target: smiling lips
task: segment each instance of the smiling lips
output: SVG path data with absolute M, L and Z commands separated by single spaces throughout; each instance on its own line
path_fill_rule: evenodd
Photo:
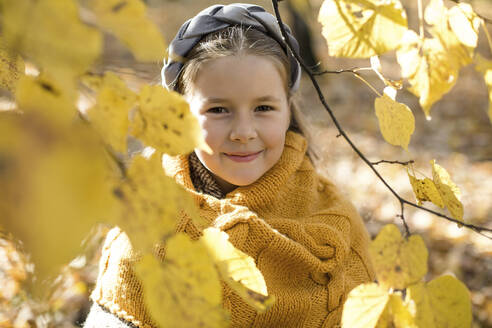
M 248 162 L 253 160 L 258 157 L 258 155 L 263 151 L 258 151 L 260 152 L 252 153 L 233 153 L 227 154 L 229 153 L 224 153 L 228 158 L 234 161 L 239 162 Z

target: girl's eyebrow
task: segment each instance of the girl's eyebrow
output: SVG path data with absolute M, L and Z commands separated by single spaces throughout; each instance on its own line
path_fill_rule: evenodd
M 219 103 L 226 102 L 229 100 L 225 98 L 219 98 L 211 97 L 209 98 L 204 98 L 205 102 L 210 103 Z M 259 97 L 253 100 L 256 101 L 278 101 L 276 102 L 280 101 L 279 99 L 273 96 L 267 95 L 265 96 Z

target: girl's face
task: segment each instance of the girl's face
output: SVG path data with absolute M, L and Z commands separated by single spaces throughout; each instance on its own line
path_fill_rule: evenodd
M 290 122 L 290 111 L 285 86 L 285 72 L 279 70 L 272 60 L 265 57 L 249 55 L 223 57 L 206 62 L 201 66 L 189 93 L 185 95 L 190 105 L 192 113 L 198 118 L 205 140 L 213 151 L 212 155 L 195 148 L 196 155 L 214 176 L 224 192 L 228 193 L 238 186 L 248 185 L 256 181 L 278 161 L 283 151 L 286 132 Z

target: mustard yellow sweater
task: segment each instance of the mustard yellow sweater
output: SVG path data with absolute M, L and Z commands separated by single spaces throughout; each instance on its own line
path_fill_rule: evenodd
M 223 306 L 231 312 L 232 327 L 336 327 L 340 322 L 343 304 L 349 291 L 359 284 L 374 280 L 374 272 L 368 254 L 369 237 L 363 222 L 350 202 L 342 196 L 333 184 L 317 174 L 306 154 L 307 144 L 306 139 L 297 133 L 288 130 L 283 153 L 278 162 L 258 180 L 251 185 L 237 188 L 221 199 L 209 195 L 196 192 L 190 178 L 188 155 L 163 156 L 164 171 L 192 194 L 200 210 L 200 214 L 212 226 L 218 227 L 229 234 L 231 242 L 239 249 L 251 256 L 264 276 L 269 293 L 275 295 L 276 301 L 273 307 L 262 314 L 258 314 L 223 283 Z M 132 269 L 135 257 L 126 234 L 117 227 L 110 231 L 104 244 L 96 287 L 90 296 L 92 300 L 120 318 L 144 328 L 156 327 L 143 303 L 142 288 Z M 185 216 L 177 221 L 177 231 L 184 231 L 196 240 L 200 235 L 200 230 Z

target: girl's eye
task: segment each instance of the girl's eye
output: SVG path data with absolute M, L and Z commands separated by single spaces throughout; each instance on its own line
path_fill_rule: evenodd
M 260 111 L 269 111 L 273 110 L 273 107 L 266 105 L 263 105 L 256 107 L 260 109 Z
M 214 113 L 221 113 L 223 112 L 221 111 L 226 109 L 223 107 L 215 107 L 213 108 L 212 108 L 208 110 L 207 111 L 207 112 Z

